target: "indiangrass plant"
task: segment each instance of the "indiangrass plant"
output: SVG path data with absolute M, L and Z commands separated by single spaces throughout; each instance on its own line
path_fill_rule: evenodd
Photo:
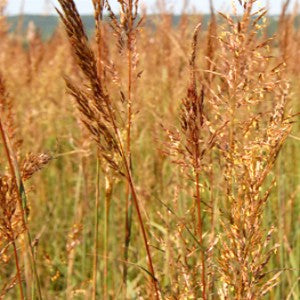
M 149 272 L 151 276 L 154 298 L 158 298 L 159 296 L 157 279 L 155 277 L 154 268 L 146 231 L 141 212 L 139 201 L 133 179 L 124 140 L 122 136 L 122 131 L 124 122 L 120 108 L 112 99 L 107 90 L 107 86 L 98 75 L 96 56 L 89 45 L 87 36 L 84 30 L 83 24 L 73 1 L 59 0 L 63 13 L 58 11 L 66 29 L 76 61 L 81 70 L 86 77 L 87 83 L 81 86 L 77 86 L 67 77 L 66 82 L 69 92 L 76 100 L 81 116 L 82 121 L 95 141 L 97 145 L 100 156 L 117 175 L 125 178 L 129 186 L 137 213 L 141 231 L 144 242 L 148 260 Z
M 289 97 L 289 84 L 284 78 L 284 64 L 277 61 L 271 55 L 269 46 L 272 40 L 260 38 L 259 33 L 264 26 L 266 10 L 262 9 L 256 12 L 252 12 L 255 0 L 240 2 L 244 11 L 242 16 L 233 18 L 223 15 L 229 28 L 224 30 L 219 39 L 219 48 L 220 62 L 216 69 L 217 81 L 215 90 L 211 91 L 217 118 L 228 122 L 228 129 L 220 135 L 217 143 L 220 150 L 222 168 L 224 173 L 224 188 L 225 194 L 222 215 L 223 232 L 220 237 L 220 256 L 218 260 L 220 277 L 219 296 L 223 299 L 260 299 L 277 284 L 281 271 L 269 274 L 265 268 L 278 245 L 271 245 L 270 237 L 275 228 L 271 227 L 266 231 L 262 226 L 262 218 L 265 207 L 275 182 L 270 177 L 278 154 L 289 134 L 291 129 L 291 122 L 288 109 Z
M 293 1 L 285 0 L 278 22 L 254 1 L 232 1 L 238 6 L 231 15 L 217 14 L 210 0 L 212 18 L 198 14 L 191 14 L 186 0 L 182 1 L 183 10 L 180 16 L 174 16 L 169 1 L 158 1 L 155 12 L 141 17 L 142 1 L 119 1 L 89 0 L 94 8 L 94 16 L 80 18 L 73 1 L 62 0 L 62 21 L 51 37 L 41 33 L 33 23 L 17 28 L 17 35 L 10 23 L 16 19 L 3 16 L 4 1 L 0 1 L 0 70 L 6 80 L 1 80 L 0 117 L 3 129 L 0 141 L 0 299 L 38 299 L 37 283 L 30 262 L 30 244 L 33 251 L 43 297 L 49 299 L 224 299 L 299 299 L 299 171 L 299 124 L 294 124 L 291 133 L 293 110 L 299 110 L 299 45 L 298 10 L 296 6 L 291 11 Z M 55 153 L 53 164 L 38 177 L 29 178 L 48 161 L 49 156 L 24 153 L 39 153 L 46 147 Z M 31 197 L 23 208 L 28 218 L 24 227 L 19 193 L 24 184 Z M 29 227 L 33 243 L 28 243 L 26 236 Z M 146 258 L 151 263 L 146 268 Z
M 23 283 L 20 261 L 16 241 L 25 232 L 27 236 L 27 247 L 30 254 L 30 259 L 33 276 L 33 291 L 37 288 L 37 298 L 42 299 L 41 287 L 37 269 L 35 256 L 30 232 L 28 226 L 28 207 L 27 198 L 24 186 L 24 182 L 31 178 L 33 174 L 41 169 L 50 161 L 51 157 L 46 154 L 42 154 L 38 155 L 30 154 L 19 163 L 20 142 L 17 138 L 16 129 L 14 122 L 13 103 L 6 91 L 4 81 L 1 74 L 0 81 L 0 131 L 3 148 L 6 157 L 10 172 L 8 175 L 0 175 L 0 195 L 1 223 L 0 227 L 1 231 L 1 251 L 3 256 L 11 243 L 13 248 L 17 272 L 17 279 L 20 289 L 20 298 L 25 299 L 26 295 L 26 291 L 29 287 L 30 282 L 26 282 L 26 289 L 23 287 Z M 5 284 L 1 291 L 4 296 L 14 285 L 14 279 L 9 284 Z
M 123 99 L 127 104 L 126 129 L 126 148 L 127 160 L 129 163 L 130 172 L 132 172 L 131 146 L 132 142 L 132 128 L 131 130 L 133 119 L 133 90 L 135 87 L 136 82 L 140 74 L 137 73 L 138 55 L 136 48 L 136 36 L 143 19 L 138 17 L 139 0 L 125 0 L 119 1 L 120 7 L 120 21 L 114 13 L 108 1 L 106 0 L 105 4 L 108 10 L 111 20 L 110 24 L 117 39 L 118 50 L 121 54 L 125 52 L 127 57 L 127 93 L 125 94 L 122 90 L 120 91 Z M 132 203 L 129 184 L 127 180 L 126 185 L 126 198 L 125 221 L 125 234 L 124 253 L 123 276 L 123 281 L 125 288 L 124 294 L 126 295 L 128 266 L 127 267 L 128 256 L 128 252 L 131 236 L 132 212 Z
M 182 167 L 189 174 L 188 179 L 192 181 L 194 187 L 193 196 L 195 200 L 195 204 L 192 210 L 195 227 L 194 231 L 198 236 L 196 245 L 200 252 L 200 265 L 196 267 L 201 271 L 195 273 L 201 275 L 201 280 L 196 280 L 201 288 L 201 293 L 196 293 L 194 296 L 198 298 L 201 294 L 203 299 L 208 299 L 208 293 L 207 287 L 208 283 L 209 273 L 206 266 L 207 262 L 208 250 L 212 251 L 212 247 L 208 247 L 209 245 L 204 243 L 203 238 L 203 214 L 204 210 L 203 207 L 204 203 L 201 195 L 205 185 L 200 180 L 207 176 L 209 169 L 209 161 L 210 153 L 215 144 L 217 137 L 227 124 L 226 120 L 217 130 L 212 127 L 207 115 L 205 90 L 202 84 L 198 84 L 196 66 L 198 36 L 201 25 L 200 23 L 196 28 L 193 36 L 192 53 L 190 60 L 190 82 L 187 91 L 187 96 L 182 100 L 180 119 L 181 128 L 176 130 L 165 129 L 169 140 L 165 148 L 165 152 L 172 158 L 172 161 Z M 207 209 L 211 213 L 211 206 Z M 197 251 L 194 248 L 191 252 Z

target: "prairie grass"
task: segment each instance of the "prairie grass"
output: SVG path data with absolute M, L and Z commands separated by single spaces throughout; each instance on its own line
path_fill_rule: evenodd
M 297 7 L 289 13 L 289 1 L 284 2 L 276 35 L 270 37 L 268 31 L 268 11 L 264 8 L 254 11 L 255 0 L 237 1 L 239 15 L 234 7 L 231 15 L 216 11 L 210 0 L 211 14 L 209 26 L 205 30 L 201 15 L 189 15 L 183 10 L 178 26 L 172 25 L 172 13 L 161 3 L 159 15 L 148 19 L 138 0 L 119 0 L 119 12 L 112 9 L 110 1 L 93 0 L 95 27 L 94 35 L 89 37 L 73 0 L 60 0 L 57 9 L 61 22 L 51 38 L 45 42 L 32 24 L 26 34 L 9 32 L 4 12 L 5 2 L 1 2 L 0 59 L 0 265 L 0 299 L 257 299 L 300 299 L 300 293 L 299 144 L 300 140 L 298 119 L 299 103 L 299 31 L 295 25 L 298 13 Z

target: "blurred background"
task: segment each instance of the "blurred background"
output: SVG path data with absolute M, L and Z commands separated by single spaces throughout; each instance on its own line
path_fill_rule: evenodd
M 141 0 L 141 6 L 146 8 L 150 13 L 157 12 L 159 5 L 165 5 L 177 13 L 181 12 L 183 7 L 186 6 L 190 12 L 197 11 L 203 13 L 209 13 L 209 1 L 189 0 L 166 0 L 168 1 L 160 0 Z M 58 7 L 58 2 L 55 0 L 15 0 L 13 1 L 8 1 L 7 14 L 12 15 L 18 14 L 21 11 L 28 14 L 43 14 L 47 13 L 51 14 L 55 13 L 54 7 Z M 270 1 L 266 0 L 261 0 L 256 5 L 256 7 L 263 6 L 268 6 L 269 8 L 270 14 L 279 14 L 281 10 L 282 4 L 281 0 Z M 80 12 L 84 14 L 90 14 L 93 12 L 91 1 L 83 0 L 77 0 L 76 3 Z M 224 0 L 215 0 L 214 5 L 217 10 L 228 11 L 232 10 L 232 1 Z M 118 8 L 117 0 L 112 0 L 111 4 L 113 8 Z M 291 6 L 296 4 L 297 0 L 293 0 L 289 2 Z

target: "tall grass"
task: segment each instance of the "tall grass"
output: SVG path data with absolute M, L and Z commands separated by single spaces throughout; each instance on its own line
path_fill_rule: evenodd
M 49 40 L 43 41 L 37 29 L 31 24 L 27 34 L 9 33 L 1 5 L 0 56 L 0 131 L 1 135 L 0 156 L 0 299 L 294 299 L 300 298 L 299 241 L 299 175 L 298 76 L 299 31 L 295 25 L 298 12 L 296 7 L 290 14 L 289 1 L 284 2 L 276 36 L 268 36 L 268 14 L 265 8 L 255 10 L 257 0 L 238 1 L 231 14 L 217 13 L 210 0 L 211 18 L 207 28 L 201 15 L 189 15 L 185 6 L 178 26 L 172 24 L 172 11 L 161 1 L 157 16 L 148 16 L 137 0 L 118 0 L 119 11 L 114 11 L 110 1 L 93 0 L 95 27 L 93 36 L 86 33 L 82 17 L 76 8 L 75 1 L 59 0 L 60 25 Z

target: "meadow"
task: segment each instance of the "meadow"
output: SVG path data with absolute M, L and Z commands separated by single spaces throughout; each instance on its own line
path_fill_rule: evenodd
M 175 25 L 173 12 L 161 4 L 160 13 L 148 19 L 138 0 L 119 0 L 120 11 L 112 11 L 108 0 L 92 0 L 94 7 L 94 32 L 87 31 L 73 0 L 59 0 L 58 14 L 61 21 L 50 38 L 43 38 L 40 30 L 31 23 L 24 32 L 21 16 L 12 31 L 5 15 L 5 1 L 0 1 L 0 263 L 0 299 L 175 299 L 300 300 L 300 130 L 299 120 L 300 32 L 297 25 L 298 7 L 289 7 L 289 0 L 284 1 L 275 34 L 270 31 L 271 18 L 265 8 L 255 9 L 256 0 L 237 0 L 231 15 L 215 11 L 211 0 L 211 18 L 195 14 L 191 15 L 184 9 Z

